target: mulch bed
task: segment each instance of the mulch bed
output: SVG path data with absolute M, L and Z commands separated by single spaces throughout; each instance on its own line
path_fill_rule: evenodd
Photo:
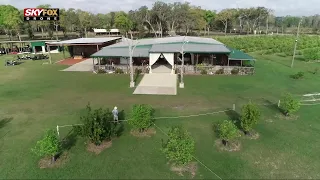
M 283 114 L 277 114 L 275 117 L 282 120 L 296 120 L 300 117 L 299 116 L 295 115 L 286 116 Z
M 246 134 L 243 132 L 242 131 L 242 136 L 245 138 L 250 139 L 254 139 L 254 140 L 259 138 L 260 136 L 261 135 L 257 132 L 253 130 L 249 133 L 251 134 Z
M 53 164 L 52 161 L 52 157 L 45 157 L 39 160 L 38 164 L 40 168 L 40 169 L 51 168 L 56 168 L 60 167 L 66 163 L 69 159 L 68 160 L 67 152 L 63 152 L 56 160 Z
M 132 130 L 130 131 L 131 135 L 135 136 L 136 137 L 150 137 L 155 134 L 156 134 L 156 130 L 154 128 L 151 128 L 147 129 L 147 130 L 143 132 L 139 132 L 138 130 Z
M 68 58 L 69 59 L 65 59 L 61 61 L 57 62 L 57 64 L 65 65 L 69 65 L 70 66 L 83 61 L 89 58 L 78 59 Z
M 170 170 L 177 173 L 178 175 L 183 176 L 184 176 L 185 173 L 189 173 L 190 174 L 192 178 L 194 178 L 198 169 L 197 163 L 195 162 L 191 162 L 185 165 L 179 165 L 181 166 L 173 164 L 172 163 Z
M 89 142 L 88 144 L 87 142 L 87 151 L 95 153 L 96 155 L 100 154 L 103 150 L 111 147 L 112 146 L 112 142 L 111 140 L 109 141 L 105 141 L 107 140 L 103 141 L 99 146 L 97 146 L 93 143 Z
M 223 144 L 221 139 L 217 139 L 215 142 L 216 147 L 220 150 L 223 151 L 230 151 L 228 152 L 239 151 L 241 149 L 241 145 L 240 142 L 236 141 L 232 142 L 228 142 L 227 145 L 225 145 Z

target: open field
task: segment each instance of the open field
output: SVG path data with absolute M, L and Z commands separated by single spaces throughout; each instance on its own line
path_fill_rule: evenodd
M 129 84 L 129 77 L 125 75 L 94 74 L 82 72 L 60 72 L 67 66 L 55 64 L 43 66 L 41 61 L 28 61 L 18 66 L 8 67 L 3 66 L 5 59 L 13 57 L 0 56 L 0 123 L 0 179 L 7 178 L 37 178 L 41 179 L 48 178 L 56 179 L 61 178 L 97 178 L 158 179 L 177 179 L 182 178 L 171 171 L 164 155 L 160 152 L 161 140 L 167 138 L 158 128 L 156 135 L 150 138 L 137 138 L 130 135 L 130 127 L 125 123 L 125 130 L 120 138 L 114 140 L 111 148 L 107 149 L 98 155 L 91 154 L 85 150 L 84 139 L 78 138 L 71 142 L 68 152 L 68 162 L 58 169 L 40 169 L 37 165 L 39 158 L 32 155 L 30 150 L 43 134 L 47 128 L 54 128 L 58 125 L 79 123 L 79 115 L 89 101 L 93 107 L 107 107 L 111 108 L 115 105 L 127 112 L 133 104 L 140 103 L 151 104 L 156 110 L 155 116 L 175 116 L 204 113 L 232 108 L 232 104 L 236 104 L 236 111 L 240 113 L 240 107 L 250 99 L 259 104 L 265 104 L 276 103 L 283 92 L 289 92 L 298 95 L 316 92 L 320 92 L 320 74 L 312 74 L 308 72 L 320 67 L 320 63 L 308 63 L 296 60 L 294 68 L 290 68 L 291 57 L 283 57 L 275 55 L 262 55 L 258 54 L 253 54 L 257 59 L 255 76 L 185 76 L 185 89 L 178 89 L 178 96 L 162 96 L 132 95 L 133 89 L 128 88 Z M 303 106 L 297 114 L 299 118 L 295 120 L 284 120 L 279 118 L 279 110 L 272 105 L 267 106 L 261 105 L 262 116 L 261 120 L 255 129 L 260 135 L 259 140 L 251 140 L 241 137 L 241 150 L 237 152 L 219 152 L 214 144 L 217 138 L 214 134 L 212 126 L 216 122 L 230 118 L 230 112 L 204 116 L 176 119 L 164 119 L 156 120 L 155 124 L 166 132 L 171 125 L 180 125 L 190 131 L 196 142 L 196 151 L 195 156 L 204 164 L 223 179 L 270 178 L 302 179 L 309 178 L 320 178 L 320 158 L 318 154 L 320 133 L 320 121 L 319 110 L 320 106 Z M 219 179 L 215 175 L 198 163 L 198 171 L 195 178 L 200 179 Z M 293 80 L 289 76 L 299 71 L 305 72 L 305 78 L 301 80 Z M 69 132 L 69 127 L 60 130 L 63 137 Z M 54 55 L 54 62 L 63 56 Z

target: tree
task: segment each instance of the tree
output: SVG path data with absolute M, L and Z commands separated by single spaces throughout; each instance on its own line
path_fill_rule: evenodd
M 234 11 L 233 11 L 230 9 L 227 9 L 223 10 L 217 14 L 216 18 L 217 20 L 222 22 L 224 25 L 224 30 L 225 34 L 227 34 L 227 30 L 229 21 L 231 21 L 233 16 L 234 16 Z
M 205 11 L 203 10 L 199 7 L 192 7 L 190 10 L 191 19 L 193 23 L 192 22 L 193 26 L 193 29 L 197 29 L 200 33 L 200 31 L 205 29 L 207 24 L 205 18 Z
M 283 98 L 280 102 L 280 107 L 285 115 L 288 116 L 289 116 L 293 113 L 299 110 L 300 108 L 300 102 L 298 100 L 294 99 L 292 95 L 290 93 L 286 93 L 283 97 Z
M 22 17 L 19 10 L 13 6 L 9 5 L 1 5 L 0 8 L 0 26 L 2 26 L 2 27 L 9 36 L 10 41 L 11 40 L 13 31 L 14 32 L 16 32 L 20 41 L 21 41 L 20 34 L 22 23 Z
M 119 29 L 125 33 L 131 31 L 132 27 L 132 25 L 133 25 L 131 20 L 130 20 L 125 12 L 118 12 L 115 17 L 115 27 L 119 28 Z
M 227 145 L 229 141 L 233 140 L 234 139 L 239 136 L 238 130 L 235 124 L 229 120 L 225 120 L 219 125 L 218 130 L 218 134 L 220 138 L 221 138 L 224 145 Z
M 214 20 L 216 17 L 216 13 L 215 11 L 207 10 L 206 9 L 205 13 L 206 29 L 209 36 L 210 29 L 213 25 Z
M 44 32 L 47 30 L 49 30 L 50 22 L 48 21 L 38 21 L 36 22 L 41 29 L 41 34 L 43 38 L 44 36 Z M 37 6 L 37 8 L 49 8 L 52 6 L 49 4 L 45 4 Z
M 85 37 L 87 37 L 87 31 L 90 26 L 91 26 L 92 14 L 85 11 L 79 10 L 77 10 L 77 12 L 79 19 L 81 30 L 80 29 L 80 34 L 84 33 Z
M 86 108 L 86 112 L 85 115 L 81 116 L 81 121 L 83 124 L 83 126 L 75 126 L 73 127 L 75 131 L 76 132 L 81 136 L 88 138 L 91 142 L 98 146 L 99 145 L 105 140 L 109 140 L 116 135 L 115 128 L 115 124 L 111 122 L 113 122 L 113 117 L 112 112 L 108 109 L 104 109 L 100 108 L 95 110 L 92 110 L 92 109 L 89 104 L 88 104 Z
M 52 158 L 52 162 L 55 162 L 56 159 L 55 158 L 61 149 L 61 144 L 58 137 L 57 133 L 54 130 L 50 129 L 51 130 L 47 130 L 45 135 L 42 140 L 37 141 L 36 145 L 32 150 L 35 154 L 42 157 L 45 156 L 51 156 Z
M 166 156 L 169 160 L 179 165 L 184 165 L 190 162 L 193 158 L 193 154 L 195 150 L 195 143 L 188 132 L 180 127 L 173 127 L 169 130 L 168 137 L 169 137 L 166 143 L 163 144 L 162 151 Z
M 152 9 L 151 10 L 151 17 L 153 21 L 154 21 L 158 28 L 158 31 L 160 32 L 160 36 L 161 38 L 166 27 L 166 22 L 169 18 L 170 14 L 172 14 L 172 12 L 170 6 L 164 2 L 158 1 L 156 1 L 153 5 Z
M 140 104 L 136 105 L 133 105 L 132 110 L 130 116 L 130 120 L 127 122 L 135 128 L 139 130 L 139 132 L 143 132 L 144 131 L 152 125 L 153 121 L 153 115 L 154 111 L 152 107 L 148 105 L 144 104 Z
M 249 102 L 249 103 L 243 106 L 242 108 L 241 119 L 240 117 L 241 122 L 241 126 L 243 130 L 245 133 L 246 134 L 250 133 L 250 132 L 255 124 L 256 125 L 261 115 L 259 110 L 256 105 L 252 104 L 254 103 Z

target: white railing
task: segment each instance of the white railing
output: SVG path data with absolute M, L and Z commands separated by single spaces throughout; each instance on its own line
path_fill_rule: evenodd
M 122 70 L 124 74 L 125 73 L 126 74 L 130 72 L 130 66 L 128 65 L 99 65 L 101 66 L 97 65 L 94 65 L 94 71 L 97 71 L 99 69 L 111 72 L 114 71 L 116 71 L 118 69 Z M 141 73 L 147 73 L 148 71 L 148 67 L 146 66 L 133 66 L 133 70 L 135 73 L 136 69 L 140 69 L 141 71 Z
M 185 65 L 184 68 L 184 73 L 187 74 L 224 74 L 226 75 L 231 74 L 246 75 L 250 75 L 254 74 L 254 67 L 250 67 L 232 66 L 199 66 L 189 65 Z M 177 73 L 180 73 L 181 67 L 181 65 L 176 65 L 175 68 Z
M 230 74 L 239 75 L 250 75 L 254 74 L 254 67 L 250 67 L 232 66 L 203 66 L 185 65 L 184 68 L 184 73 L 187 74 L 209 74 L 232 75 Z M 129 65 L 94 65 L 94 71 L 96 71 L 100 69 L 111 72 L 116 71 L 116 69 L 120 69 L 126 74 L 130 72 L 130 68 Z M 140 69 L 142 74 L 143 73 L 147 73 L 150 71 L 149 70 L 148 66 L 133 66 L 133 69 L 135 73 L 136 69 Z M 181 67 L 181 65 L 175 65 L 175 67 L 174 68 L 177 74 L 180 73 Z

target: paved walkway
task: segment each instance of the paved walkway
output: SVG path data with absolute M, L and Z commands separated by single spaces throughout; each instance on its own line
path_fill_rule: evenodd
M 93 71 L 93 61 L 90 57 L 89 59 L 87 59 L 78 63 L 75 64 L 61 71 Z
M 70 66 L 78 63 L 83 61 L 87 59 L 88 58 L 81 59 L 67 58 L 69 59 L 65 59 L 57 62 L 57 64 L 67 65 L 71 65 Z
M 144 94 L 163 95 L 176 95 L 177 93 L 177 76 L 176 74 L 164 73 L 154 73 L 150 74 L 145 74 L 138 86 L 136 88 L 133 94 Z

